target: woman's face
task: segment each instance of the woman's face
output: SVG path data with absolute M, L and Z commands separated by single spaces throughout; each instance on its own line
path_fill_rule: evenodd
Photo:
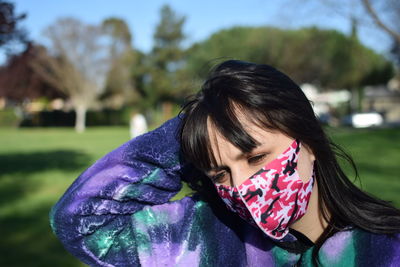
M 216 183 L 232 186 L 238 186 L 258 171 L 263 167 L 285 151 L 292 143 L 294 139 L 278 131 L 266 130 L 245 119 L 244 116 L 239 114 L 239 119 L 247 133 L 253 137 L 259 144 L 254 150 L 247 154 L 243 152 L 228 141 L 218 132 L 210 121 L 208 121 L 208 133 L 210 138 L 212 151 L 218 166 L 212 166 L 211 170 L 205 173 Z M 298 162 L 298 171 L 301 179 L 306 182 L 311 178 L 312 172 L 312 165 L 315 158 L 309 149 L 302 144 Z

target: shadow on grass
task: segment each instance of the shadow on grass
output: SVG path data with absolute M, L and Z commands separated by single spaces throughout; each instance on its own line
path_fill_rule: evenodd
M 55 169 L 66 171 L 72 171 L 87 166 L 90 161 L 90 157 L 86 154 L 75 150 L 56 150 L 54 151 L 23 153 L 16 153 L 0 154 L 0 174 L 2 175 L 20 173 L 32 174 L 34 172 L 40 172 L 48 170 Z
M 27 193 L 33 192 L 41 185 L 36 181 L 31 181 L 32 174 L 48 171 L 48 170 L 71 171 L 75 171 L 89 165 L 90 161 L 90 157 L 84 153 L 71 150 L 55 150 L 57 151 L 43 152 L 22 153 L 6 154 L 0 154 L 0 205 L 12 205 L 14 201 L 18 201 L 24 198 Z
M 0 246 L 0 266 L 39 266 L 43 267 L 52 266 L 61 266 L 71 267 L 83 265 L 66 251 L 51 231 L 48 214 L 54 202 L 40 201 L 36 203 L 27 202 L 32 198 L 28 197 L 30 193 L 35 193 L 41 185 L 41 180 L 31 175 L 48 171 L 57 170 L 64 172 L 75 171 L 89 165 L 91 159 L 87 154 L 72 150 L 58 150 L 47 152 L 17 153 L 0 155 L 0 207 L 4 211 L 0 218 L 1 239 Z M 26 201 L 26 209 L 23 207 Z
M 48 213 L 52 204 L 48 204 L 21 214 L 14 214 L 6 216 L 0 218 L 0 229 L 7 230 L 2 232 L 2 240 L 0 243 L 1 258 L 0 256 L 0 266 L 5 266 L 12 267 L 16 266 L 43 267 L 66 266 L 64 267 L 84 266 L 65 250 L 53 234 L 49 225 Z

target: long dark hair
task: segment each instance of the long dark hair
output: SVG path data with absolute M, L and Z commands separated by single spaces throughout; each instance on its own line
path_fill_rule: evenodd
M 212 71 L 199 92 L 189 100 L 182 110 L 182 122 L 180 136 L 181 147 L 183 157 L 198 169 L 207 171 L 215 162 L 211 148 L 207 128 L 208 118 L 221 134 L 234 145 L 244 152 L 249 152 L 256 147 L 257 143 L 243 128 L 236 115 L 237 109 L 258 125 L 268 128 L 277 130 L 291 137 L 299 140 L 310 148 L 315 156 L 316 179 L 319 191 L 319 204 L 323 218 L 328 222 L 328 226 L 316 243 L 316 253 L 327 238 L 336 232 L 350 226 L 355 226 L 374 233 L 383 234 L 392 234 L 400 231 L 400 211 L 387 202 L 376 198 L 362 191 L 354 185 L 339 166 L 337 158 L 342 158 L 350 163 L 357 175 L 357 170 L 353 161 L 347 153 L 327 137 L 316 117 L 309 101 L 297 84 L 284 74 L 269 65 L 257 64 L 234 60 L 229 60 L 220 64 Z M 189 180 L 189 185 L 201 194 L 206 195 L 213 191 L 205 177 L 197 176 L 197 179 Z

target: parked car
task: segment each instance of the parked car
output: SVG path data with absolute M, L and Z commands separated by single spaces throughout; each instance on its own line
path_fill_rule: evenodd
M 356 128 L 362 128 L 375 127 L 382 126 L 384 122 L 382 115 L 376 112 L 368 112 L 364 113 L 355 113 L 344 117 L 342 121 L 342 124 Z

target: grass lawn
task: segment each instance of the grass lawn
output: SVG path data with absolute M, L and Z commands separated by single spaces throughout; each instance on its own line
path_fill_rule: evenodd
M 31 129 L 0 129 L 1 144 L 0 149 L 0 227 L 2 234 L 2 240 L 0 244 L 0 266 L 85 266 L 66 252 L 51 232 L 48 221 L 48 213 L 50 208 L 79 174 L 103 155 L 125 142 L 129 139 L 128 128 L 118 127 L 90 128 L 84 134 L 76 134 L 73 129 L 65 128 Z M 329 129 L 333 139 L 347 149 L 358 164 L 363 188 L 368 191 L 386 200 L 392 201 L 400 208 L 400 129 L 355 130 L 351 129 Z M 182 191 L 181 196 L 186 193 Z
M 360 179 L 356 184 L 366 191 L 382 199 L 393 202 L 396 207 L 400 208 L 400 128 L 394 129 L 356 129 L 340 128 L 327 130 L 334 141 L 342 146 L 353 158 L 358 168 Z M 346 166 L 348 177 L 354 177 L 354 173 Z

